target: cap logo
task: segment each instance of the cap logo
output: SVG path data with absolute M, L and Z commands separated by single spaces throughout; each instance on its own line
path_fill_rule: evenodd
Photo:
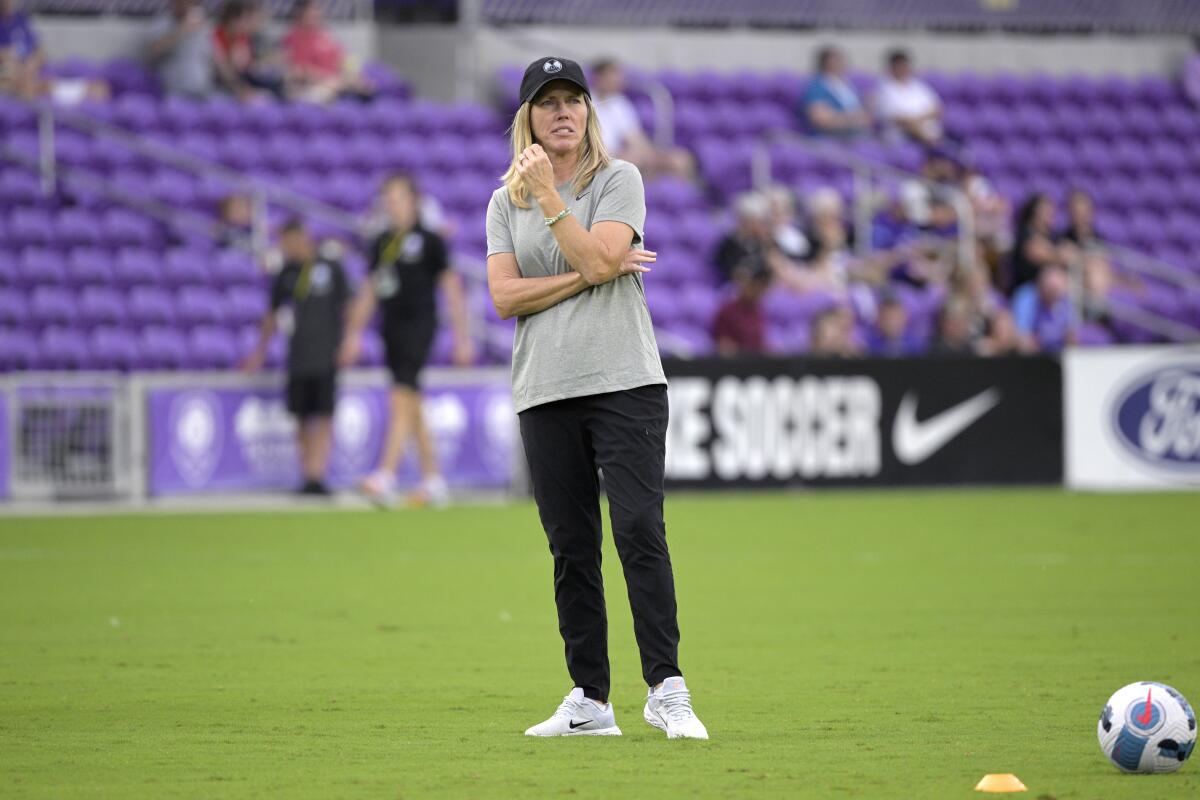
M 561 62 L 555 59 L 544 61 L 543 68 L 544 72 L 548 74 L 552 74 L 560 72 L 563 68 Z

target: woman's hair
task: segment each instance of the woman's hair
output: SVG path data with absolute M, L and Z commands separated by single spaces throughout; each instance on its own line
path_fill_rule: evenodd
M 1049 195 L 1039 192 L 1028 197 L 1024 203 L 1019 207 L 1016 217 L 1016 228 L 1018 233 L 1028 232 L 1032 225 L 1038 206 L 1044 201 L 1050 201 Z
M 580 193 L 591 183 L 597 172 L 610 164 L 611 159 L 603 143 L 598 118 L 590 98 L 586 93 L 582 93 L 587 111 L 587 120 L 585 134 L 580 146 L 580 153 L 573 181 L 574 192 Z M 517 171 L 518 159 L 522 152 L 534 143 L 531 124 L 532 102 L 524 102 L 517 111 L 510 128 L 510 138 L 512 146 L 512 160 L 507 170 L 501 177 L 501 181 L 506 185 L 510 199 L 519 208 L 530 208 L 527 188 Z

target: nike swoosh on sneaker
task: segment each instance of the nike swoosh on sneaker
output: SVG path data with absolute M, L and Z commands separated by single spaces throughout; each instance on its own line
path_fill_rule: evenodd
M 918 421 L 916 417 L 918 398 L 915 392 L 908 392 L 903 396 L 894 421 L 892 443 L 897 458 L 901 463 L 912 466 L 923 462 L 997 405 L 1000 401 L 1000 391 L 992 387 L 924 421 Z
M 569 720 L 569 726 L 572 730 L 577 728 L 589 724 L 595 720 L 586 720 L 578 723 L 573 720 Z

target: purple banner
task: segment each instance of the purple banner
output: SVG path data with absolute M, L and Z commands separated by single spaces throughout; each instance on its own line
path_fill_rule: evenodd
M 159 388 L 146 391 L 148 469 L 147 492 L 155 496 L 216 492 L 293 489 L 299 481 L 295 420 L 286 411 L 282 388 L 221 388 Z M 505 488 L 511 483 L 517 424 L 506 379 L 494 380 L 425 389 L 424 411 L 443 474 L 452 488 Z M 384 387 L 344 386 L 339 391 L 334 424 L 334 444 L 327 476 L 332 487 L 350 487 L 376 467 L 387 425 L 387 391 Z M 402 487 L 417 484 L 416 456 L 411 446 L 398 472 Z
M 10 469 L 9 456 L 11 444 L 9 440 L 10 424 L 7 392 L 0 391 L 0 499 L 8 499 L 10 492 Z

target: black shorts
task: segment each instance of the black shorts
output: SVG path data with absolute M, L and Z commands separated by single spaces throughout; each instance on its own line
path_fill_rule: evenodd
M 419 389 L 419 374 L 427 362 L 434 337 L 435 328 L 430 326 L 414 329 L 397 330 L 388 333 L 384 338 L 386 361 L 394 385 L 404 386 L 414 389 Z
M 322 375 L 289 375 L 287 383 L 287 408 L 290 413 L 302 419 L 312 417 L 332 416 L 334 411 L 336 388 L 336 373 L 327 373 Z

